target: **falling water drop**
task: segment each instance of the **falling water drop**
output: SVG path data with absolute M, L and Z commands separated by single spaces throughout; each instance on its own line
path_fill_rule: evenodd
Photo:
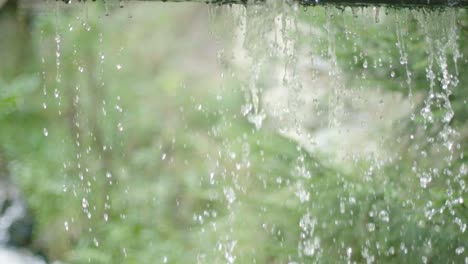
M 105 12 L 105 16 L 109 16 L 110 15 L 109 11 L 109 7 L 107 1 L 109 0 L 103 0 L 104 4 Z
M 380 7 L 374 7 L 375 13 L 375 23 L 379 23 L 380 21 Z
M 97 239 L 98 238 L 93 238 L 93 242 L 96 247 L 99 247 L 99 243 Z

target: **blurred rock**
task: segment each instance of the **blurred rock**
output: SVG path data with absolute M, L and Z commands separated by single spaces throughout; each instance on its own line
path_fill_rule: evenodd
M 29 212 L 25 201 L 21 195 L 19 190 L 10 180 L 5 164 L 2 164 L 2 160 L 0 158 L 0 264 L 45 264 L 46 262 L 32 253 L 29 249 L 32 241 L 33 227 L 33 220 L 32 216 Z
M 14 247 L 27 247 L 31 242 L 32 238 L 33 220 L 29 212 L 28 212 L 26 204 L 16 187 L 7 181 L 4 176 L 0 177 L 0 245 L 6 245 Z
M 46 262 L 39 258 L 33 255 L 28 251 L 23 249 L 5 248 L 0 248 L 0 263 L 5 264 L 46 264 Z

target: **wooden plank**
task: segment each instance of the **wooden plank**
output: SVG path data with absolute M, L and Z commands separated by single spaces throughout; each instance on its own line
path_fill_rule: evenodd
M 291 2 L 299 2 L 300 5 L 305 6 L 327 6 L 348 7 L 361 7 L 384 6 L 398 8 L 445 8 L 468 8 L 468 0 L 288 0 Z M 53 3 L 57 1 L 62 1 L 67 3 L 86 2 L 93 2 L 106 1 L 109 3 L 113 1 L 117 2 L 118 1 L 127 2 L 132 1 L 177 2 L 194 2 L 216 4 L 222 5 L 227 4 L 245 4 L 250 3 L 257 4 L 261 4 L 267 0 L 0 0 L 0 8 L 5 2 L 12 1 L 19 1 L 21 9 L 29 9 L 33 7 L 37 10 L 45 7 L 45 3 Z M 282 1 L 280 0 L 270 0 L 273 1 Z
M 334 5 L 335 6 L 380 6 L 403 7 L 468 7 L 468 0 L 291 0 L 293 1 L 297 1 L 300 5 L 305 6 Z M 247 2 L 258 3 L 262 4 L 265 0 L 196 0 L 186 0 L 186 1 L 211 3 L 218 4 L 246 4 Z M 185 0 L 137 0 L 140 1 L 158 1 L 181 2 Z

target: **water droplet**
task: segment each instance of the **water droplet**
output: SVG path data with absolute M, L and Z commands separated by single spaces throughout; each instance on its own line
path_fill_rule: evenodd
M 375 22 L 378 23 L 380 22 L 380 8 L 378 7 L 373 8 L 375 9 Z
M 310 200 L 310 193 L 306 191 L 302 183 L 298 183 L 297 186 L 297 191 L 295 193 L 297 197 L 298 197 L 301 202 L 302 203 L 306 202 Z
M 209 176 L 210 179 L 209 180 L 211 185 L 213 185 L 215 182 L 214 176 L 215 176 L 214 172 L 211 172 Z
M 389 222 L 390 218 L 388 212 L 385 210 L 383 210 L 379 212 L 379 217 L 382 221 L 387 222 Z
M 231 204 L 236 200 L 236 196 L 234 190 L 230 187 L 226 187 L 228 188 L 224 188 L 224 194 L 229 204 Z
M 93 242 L 96 247 L 99 247 L 99 243 L 97 239 L 95 238 L 94 237 Z
M 424 174 L 420 176 L 420 186 L 423 188 L 427 188 L 430 183 L 431 183 L 432 179 L 431 175 L 426 173 L 422 173 Z

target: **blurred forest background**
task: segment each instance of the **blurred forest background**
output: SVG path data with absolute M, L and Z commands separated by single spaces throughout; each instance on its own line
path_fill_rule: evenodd
M 346 263 L 466 263 L 468 259 L 467 161 L 468 117 L 468 60 L 468 15 L 466 10 L 397 10 L 314 8 L 296 10 L 282 6 L 266 8 L 255 6 L 212 7 L 190 3 L 126 3 L 122 9 L 118 4 L 75 3 L 68 5 L 52 1 L 24 9 L 14 0 L 0 4 L 0 172 L 19 187 L 35 220 L 34 235 L 30 247 L 64 263 Z M 279 15 L 282 41 L 269 41 L 267 36 Z M 273 54 L 279 47 L 285 50 L 281 55 Z

